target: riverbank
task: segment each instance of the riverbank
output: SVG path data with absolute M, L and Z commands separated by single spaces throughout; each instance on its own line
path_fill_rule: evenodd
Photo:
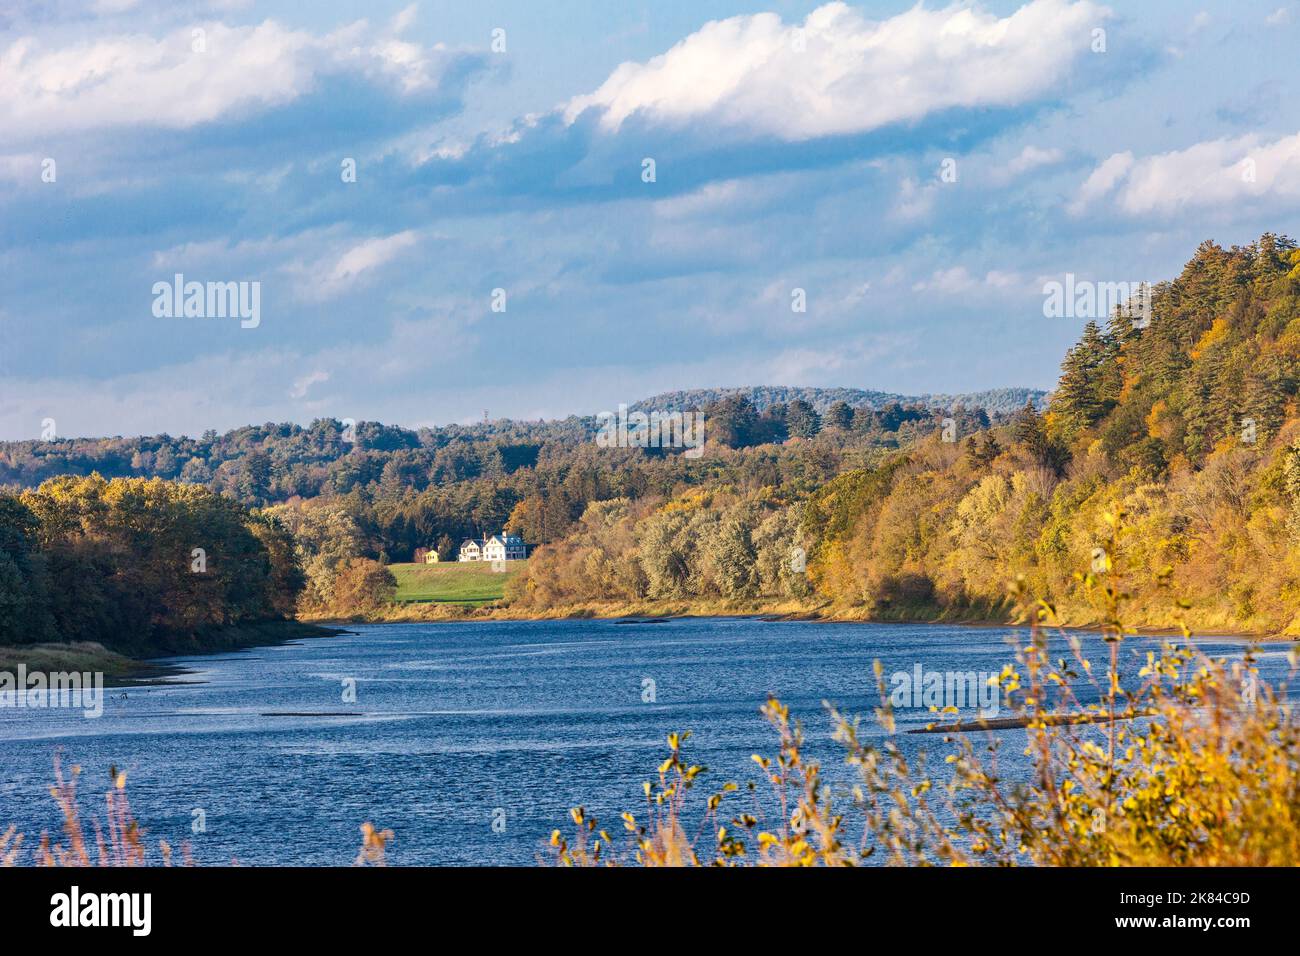
M 154 682 L 183 672 L 182 668 L 160 663 L 156 659 L 168 656 L 214 654 L 258 646 L 270 646 L 308 638 L 328 636 L 339 632 L 339 628 L 293 620 L 238 625 L 206 632 L 192 642 L 151 649 L 136 655 L 124 654 L 94 642 L 47 643 L 30 645 L 0 646 L 0 672 L 15 672 L 20 664 L 29 672 L 62 672 L 103 673 L 106 686 L 120 686 Z
M 678 601 L 591 602 L 540 609 L 498 604 L 472 606 L 447 603 L 406 603 L 390 605 L 378 612 L 346 619 L 321 616 L 301 618 L 314 624 L 517 621 L 584 619 L 641 619 L 723 617 L 749 617 L 831 623 L 945 624 L 978 627 L 1007 627 L 1013 615 L 1008 608 L 976 608 L 958 609 L 931 607 L 882 608 L 837 606 L 830 602 L 807 600 L 772 601 L 756 600 Z M 1244 628 L 1220 614 L 1187 612 L 1187 622 L 1193 633 L 1262 641 L 1296 641 L 1300 633 L 1294 626 L 1273 630 Z M 1177 636 L 1183 632 L 1173 612 L 1157 613 L 1134 614 L 1133 627 L 1144 636 Z M 1101 629 L 1101 617 L 1089 615 L 1086 609 L 1062 609 L 1063 630 L 1094 631 Z
M 107 649 L 102 644 L 91 642 L 47 643 L 25 646 L 0 646 L 0 672 L 15 673 L 22 666 L 29 672 L 54 673 L 103 673 L 106 686 L 119 686 L 157 680 L 175 673 L 177 669 L 134 659 Z

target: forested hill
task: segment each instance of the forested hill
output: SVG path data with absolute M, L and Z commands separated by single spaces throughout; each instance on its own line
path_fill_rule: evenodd
M 404 561 L 430 546 L 451 558 L 460 539 L 509 527 L 535 550 L 507 592 L 511 613 L 680 609 L 765 610 L 786 604 L 843 617 L 1005 619 L 1009 579 L 1055 604 L 1072 623 L 1093 623 L 1078 571 L 1096 567 L 1100 547 L 1134 595 L 1135 623 L 1176 627 L 1174 596 L 1187 599 L 1195 628 L 1300 632 L 1300 252 L 1289 238 L 1267 235 L 1245 247 L 1200 246 L 1179 276 L 1155 287 L 1150 316 L 1090 322 L 1067 356 L 1045 412 L 1030 393 L 1015 415 L 893 401 L 876 408 L 838 396 L 822 410 L 798 394 L 701 393 L 708 442 L 698 458 L 670 448 L 602 446 L 592 417 L 545 423 L 500 422 L 413 431 L 373 423 L 251 426 L 222 435 L 12 443 L 0 449 L 0 483 L 44 484 L 36 491 L 0 493 L 0 617 L 13 643 L 40 636 L 154 635 L 149 643 L 187 641 L 209 628 L 298 612 L 338 613 L 386 585 L 382 560 Z M 213 559 L 210 572 L 191 571 L 195 547 Z M 93 471 L 110 478 L 51 478 Z
M 515 593 L 519 604 L 551 608 L 621 600 L 691 608 L 697 614 L 746 602 L 765 609 L 792 602 L 839 617 L 1006 620 L 1009 582 L 1052 603 L 1069 624 L 1095 624 L 1105 616 L 1089 583 L 1098 578 L 1132 595 L 1132 623 L 1169 628 L 1185 622 L 1199 630 L 1300 634 L 1300 251 L 1291 239 L 1269 234 L 1244 247 L 1202 243 L 1178 276 L 1155 287 L 1149 314 L 1091 321 L 1063 361 L 1059 383 L 1044 414 L 1027 406 L 1010 421 L 974 428 L 958 414 L 956 435 L 922 428 L 909 445 L 861 467 L 843 467 L 828 481 L 753 489 L 719 485 L 711 495 L 691 489 L 661 503 L 626 500 L 595 503 L 563 541 L 537 551 Z
M 797 401 L 806 402 L 821 415 L 841 401 L 854 408 L 862 407 L 878 410 L 892 404 L 923 407 L 947 411 L 980 409 L 992 416 L 1014 413 L 1031 401 L 1039 410 L 1047 406 L 1048 392 L 1027 388 L 1004 388 L 957 394 L 924 394 L 911 396 L 878 391 L 839 387 L 751 386 L 733 388 L 680 390 L 662 393 L 638 402 L 630 408 L 637 410 L 685 411 L 699 409 L 734 396 L 744 397 L 761 413 L 774 406 L 787 406 Z
M 160 478 L 204 485 L 253 505 L 363 489 L 416 490 L 459 482 L 503 478 L 543 461 L 569 458 L 598 434 L 596 415 L 549 421 L 501 420 L 414 430 L 375 422 L 351 423 L 321 418 L 305 427 L 290 423 L 250 425 L 221 434 L 210 431 L 199 437 L 147 436 L 34 440 L 0 443 L 0 486 L 32 487 L 59 475 Z M 665 394 L 636 403 L 632 409 L 706 412 L 706 437 L 713 445 L 740 446 L 811 437 L 821 429 L 821 419 L 853 426 L 858 440 L 871 441 L 883 435 L 894 445 L 901 425 L 906 433 L 939 414 L 1005 416 L 1030 401 L 1041 405 L 1045 393 L 1028 389 L 1004 389 L 967 395 L 908 397 L 855 389 L 761 387 L 744 389 L 703 389 Z M 762 417 L 752 428 L 746 421 L 750 412 Z
M 1148 324 L 1117 315 L 1103 326 L 1089 322 L 1079 343 L 1068 352 L 1047 421 L 1049 438 L 1075 456 L 1083 455 L 1094 441 L 1110 461 L 1159 473 L 1204 464 L 1217 452 L 1266 449 L 1297 411 L 1295 404 L 1300 377 L 1300 324 L 1295 283 L 1300 277 L 1300 263 L 1293 240 L 1269 234 L 1250 246 L 1225 249 L 1211 242 L 1203 243 L 1175 281 L 1156 286 Z

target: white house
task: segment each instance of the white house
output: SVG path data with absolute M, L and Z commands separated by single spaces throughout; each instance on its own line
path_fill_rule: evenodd
M 500 535 L 496 535 L 488 539 L 482 547 L 482 561 L 521 560 L 525 558 L 526 552 L 526 547 L 521 537 L 517 535 L 512 535 L 503 531 Z
M 498 561 L 521 560 L 526 557 L 526 546 L 521 537 L 504 531 L 487 539 L 467 539 L 460 545 L 458 558 L 460 562 L 473 561 Z

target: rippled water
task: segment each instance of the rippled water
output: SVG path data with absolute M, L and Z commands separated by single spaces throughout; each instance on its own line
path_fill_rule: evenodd
M 398 864 L 530 864 L 546 858 L 545 839 L 581 803 L 614 831 L 619 811 L 638 810 L 642 785 L 663 757 L 668 731 L 692 730 L 687 756 L 708 766 L 712 781 L 755 779 L 751 753 L 773 753 L 773 736 L 757 712 L 767 693 L 777 693 L 805 723 L 812 753 L 822 759 L 830 778 L 847 780 L 821 704 L 825 698 L 870 722 L 876 699 L 871 664 L 879 658 L 888 673 L 923 669 L 995 672 L 1011 659 L 1007 629 L 950 626 L 768 622 L 752 619 L 685 619 L 643 624 L 591 621 L 395 624 L 357 627 L 353 633 L 217 656 L 172 659 L 192 672 L 165 686 L 110 690 L 101 719 L 86 719 L 75 711 L 0 708 L 0 828 L 15 822 L 32 843 L 60 821 L 49 792 L 54 754 L 82 767 L 82 806 L 101 810 L 110 764 L 127 770 L 133 810 L 153 839 L 190 843 L 195 861 L 208 864 L 347 864 L 357 853 L 359 823 L 370 820 L 397 833 L 388 860 Z M 1265 647 L 1259 665 L 1266 680 L 1285 673 L 1285 649 Z M 944 750 L 938 735 L 904 735 L 905 747 Z M 1129 640 L 1124 649 L 1133 669 L 1154 641 Z M 1240 654 L 1240 641 L 1201 642 L 1215 656 Z M 921 708 L 899 713 L 902 724 L 923 725 L 935 717 Z M 1088 655 L 1099 665 L 1106 657 L 1099 637 L 1083 634 Z M 346 679 L 356 680 L 356 703 L 342 700 Z M 193 833 L 194 810 L 204 811 L 207 832 Z

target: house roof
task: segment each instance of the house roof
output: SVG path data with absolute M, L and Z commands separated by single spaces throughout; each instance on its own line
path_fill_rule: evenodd
M 520 535 L 502 533 L 483 539 L 466 539 L 458 546 L 463 549 L 470 545 L 483 548 L 496 541 L 508 547 L 523 547 L 525 543 Z

